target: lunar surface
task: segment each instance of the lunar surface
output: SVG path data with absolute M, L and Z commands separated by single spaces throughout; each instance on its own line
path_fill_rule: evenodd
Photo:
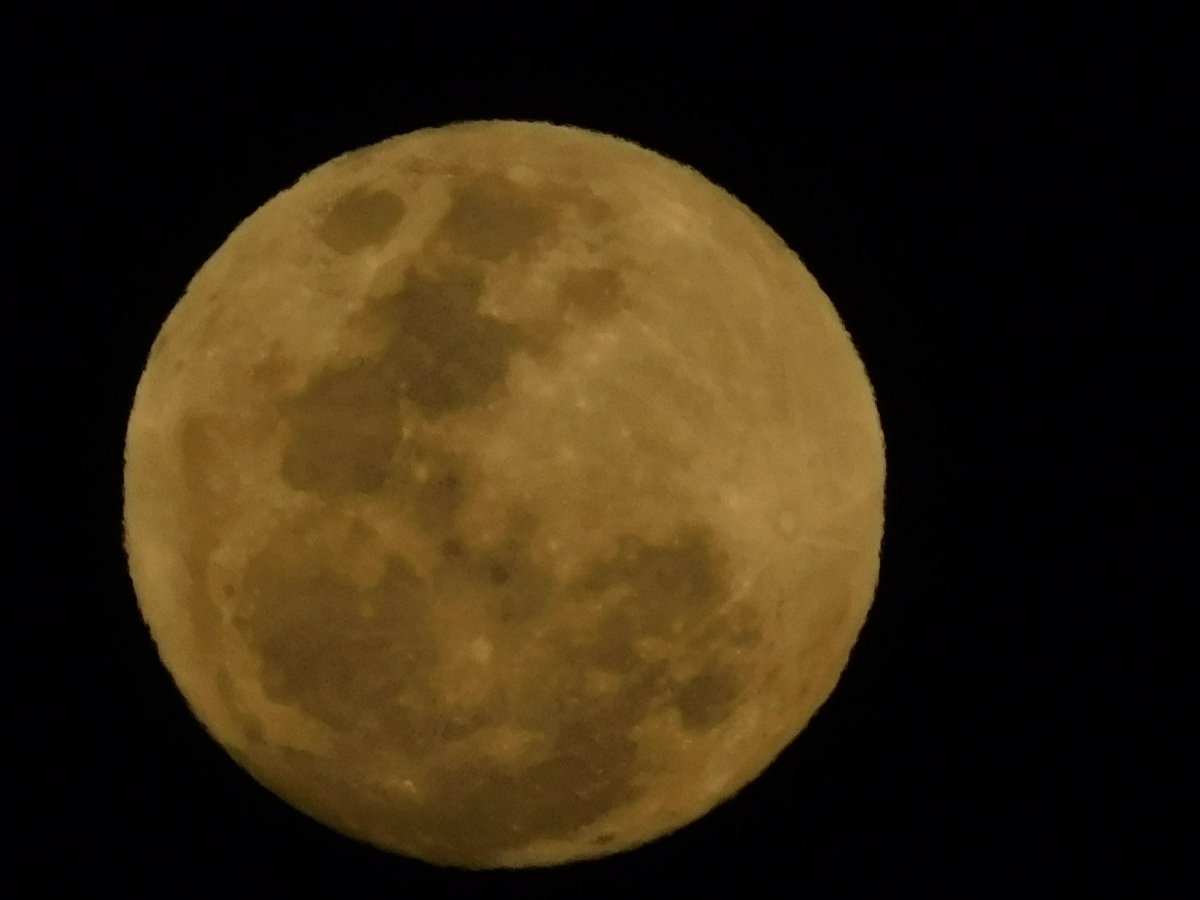
M 876 588 L 883 523 L 884 443 L 870 382 L 834 307 L 793 251 L 744 205 L 688 167 L 614 137 L 550 124 L 492 121 L 422 130 L 349 153 L 315 169 L 250 215 L 197 273 L 153 343 L 127 425 L 124 535 L 136 597 L 163 661 L 198 720 L 254 778 L 299 809 L 350 837 L 433 863 L 474 868 L 546 865 L 617 853 L 693 822 L 760 774 L 830 696 L 865 619 Z

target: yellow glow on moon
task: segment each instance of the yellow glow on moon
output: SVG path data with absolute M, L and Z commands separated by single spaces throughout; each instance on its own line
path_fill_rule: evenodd
M 128 423 L 125 478 L 125 541 L 138 602 L 164 662 L 197 718 L 240 764 L 280 797 L 340 832 L 396 852 L 443 864 L 482 868 L 545 865 L 609 854 L 655 839 L 699 817 L 763 772 L 832 692 L 875 595 L 883 523 L 884 445 L 873 393 L 862 364 L 830 301 L 784 241 L 739 202 L 689 168 L 615 137 L 550 124 L 495 121 L 426 129 L 347 154 L 317 168 L 248 217 L 197 273 L 153 344 Z

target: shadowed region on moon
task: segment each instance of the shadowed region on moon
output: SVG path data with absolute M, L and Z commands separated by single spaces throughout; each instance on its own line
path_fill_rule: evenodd
M 601 319 L 616 313 L 620 309 L 622 301 L 622 284 L 619 274 L 611 269 L 578 269 L 570 272 L 558 290 L 559 301 L 565 307 L 572 307 L 579 310 L 589 319 Z
M 568 163 L 553 177 L 480 163 L 475 167 L 424 160 L 396 166 L 386 187 L 372 185 L 361 169 L 304 209 L 323 273 L 367 272 L 372 286 L 346 306 L 346 330 L 370 338 L 301 366 L 269 329 L 262 338 L 276 349 L 245 368 L 242 388 L 260 400 L 257 417 L 198 403 L 184 407 L 170 427 L 181 538 L 175 552 L 185 579 L 190 647 L 233 732 L 216 735 L 241 765 L 295 806 L 350 835 L 434 862 L 481 867 L 526 863 L 522 850 L 556 842 L 561 862 L 640 843 L 663 824 L 630 826 L 625 810 L 694 808 L 737 764 L 719 753 L 761 692 L 772 620 L 729 540 L 730 526 L 669 479 L 690 452 L 652 433 L 624 463 L 587 457 L 578 472 L 609 472 L 600 486 L 575 486 L 556 468 L 541 486 L 525 483 L 558 460 L 517 458 L 523 452 L 598 454 L 578 422 L 615 430 L 618 423 L 586 418 L 596 398 L 631 406 L 608 411 L 632 418 L 671 402 L 710 373 L 674 371 L 680 360 L 652 357 L 643 364 L 647 384 L 594 381 L 609 394 L 589 396 L 581 351 L 615 343 L 619 327 L 639 335 L 639 280 L 660 277 L 636 249 L 611 250 L 603 235 L 618 214 Z M 548 548 L 558 540 L 554 516 L 566 509 L 592 529 L 592 507 L 611 483 L 651 510 L 644 519 L 598 516 L 596 541 L 562 563 Z M 432 215 L 399 183 L 417 171 L 444 177 L 444 192 Z M 249 441 L 270 460 L 265 490 L 240 469 L 236 448 Z M 288 498 L 246 527 L 247 508 L 266 496 Z M 820 619 L 834 632 L 850 614 L 841 606 Z M 812 658 L 834 665 L 841 647 L 815 647 Z M 557 427 L 569 415 L 564 431 L 579 445 L 560 446 Z M 510 467 L 516 470 L 501 488 L 487 480 Z M 232 669 L 232 646 L 250 662 Z M 150 361 L 183 373 L 176 360 Z
M 405 213 L 405 205 L 399 197 L 388 191 L 359 188 L 348 193 L 335 203 L 316 232 L 319 239 L 339 253 L 349 254 L 384 241 Z
M 531 192 L 496 174 L 484 174 L 459 191 L 454 203 L 443 221 L 440 233 L 466 255 L 493 262 L 501 261 L 517 251 L 530 245 L 553 225 L 555 218 L 553 208 L 544 201 L 538 200 Z

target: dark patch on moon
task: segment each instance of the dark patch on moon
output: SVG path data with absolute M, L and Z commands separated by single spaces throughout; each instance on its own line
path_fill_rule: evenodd
M 529 247 L 555 224 L 554 206 L 539 198 L 532 192 L 497 174 L 490 173 L 479 176 L 459 190 L 451 208 L 441 223 L 440 235 L 450 241 L 453 246 L 465 255 L 492 262 L 502 261 L 517 251 Z
M 402 559 L 390 558 L 381 581 L 369 590 L 360 590 L 336 572 L 326 549 L 280 532 L 269 547 L 250 561 L 243 575 L 243 592 L 234 623 L 258 654 L 264 667 L 261 676 L 266 694 L 275 701 L 297 705 L 339 731 L 354 730 L 363 720 L 365 711 L 388 709 L 402 692 L 424 683 L 436 661 L 436 639 L 432 629 L 429 590 Z M 369 605 L 370 615 L 363 615 L 364 604 Z
M 579 310 L 587 319 L 598 320 L 609 318 L 629 303 L 624 291 L 624 284 L 618 272 L 608 268 L 583 269 L 577 268 L 569 271 L 557 290 L 558 303 L 563 307 Z
M 374 300 L 369 312 L 388 339 L 381 353 L 345 368 L 331 368 L 316 374 L 300 392 L 277 405 L 290 430 L 281 475 L 291 487 L 330 499 L 350 492 L 371 494 L 383 488 L 393 470 L 402 477 L 423 462 L 433 463 L 437 471 L 414 488 L 416 505 L 424 517 L 446 518 L 458 506 L 462 477 L 430 448 L 404 448 L 400 441 L 404 406 L 428 421 L 484 401 L 491 392 L 502 387 L 509 360 L 519 345 L 516 329 L 476 311 L 482 285 L 477 273 L 468 268 L 450 267 L 431 277 L 412 272 L 401 291 Z
M 360 187 L 352 190 L 335 202 L 316 231 L 317 237 L 330 248 L 343 255 L 355 253 L 369 246 L 381 244 L 391 233 L 407 211 L 403 200 L 394 193 L 384 190 L 370 190 Z
M 624 609 L 614 609 L 605 615 L 595 633 L 591 635 L 586 651 L 586 660 L 601 671 L 613 673 L 621 673 L 631 671 L 640 661 L 632 643 L 636 636 L 632 619 Z
M 622 535 L 616 557 L 595 564 L 581 582 L 584 592 L 618 589 L 629 596 L 628 606 L 637 616 L 639 629 L 654 634 L 668 632 L 674 624 L 686 618 L 695 619 L 717 607 L 728 594 L 727 561 L 719 550 L 715 536 L 708 526 L 697 524 L 685 527 L 664 544 L 654 544 L 637 535 Z
M 523 345 L 517 327 L 478 312 L 478 302 L 484 287 L 479 271 L 469 266 L 448 265 L 432 275 L 411 271 L 400 291 L 372 300 L 370 313 L 391 335 L 380 359 L 403 389 L 404 395 L 430 420 L 483 402 L 502 385 L 512 356 Z
M 680 687 L 675 697 L 675 704 L 680 711 L 683 726 L 690 730 L 705 730 L 725 720 L 732 713 L 740 693 L 738 679 L 732 670 L 711 664 L 699 674 Z
M 389 489 L 392 496 L 397 497 L 397 503 L 414 521 L 430 534 L 441 535 L 453 533 L 455 517 L 466 496 L 465 467 L 455 455 L 435 444 L 408 438 L 398 446 Z
M 374 710 L 379 716 L 379 725 L 372 728 L 371 743 L 396 750 L 417 761 L 435 761 L 449 744 L 466 739 L 481 728 L 493 723 L 488 715 L 466 715 L 448 712 L 440 706 L 435 692 L 409 688 L 401 696 L 390 709 L 385 707 Z
M 533 561 L 528 545 L 513 541 L 503 548 L 484 554 L 480 561 L 486 565 L 487 579 L 490 583 L 497 615 L 501 623 L 508 625 L 524 622 L 536 617 L 546 611 L 555 592 L 553 578 Z
M 297 489 L 331 498 L 350 492 L 371 493 L 383 486 L 400 433 L 400 386 L 387 367 L 376 361 L 364 362 L 347 369 L 328 370 L 315 377 L 300 395 L 282 404 L 279 408 L 292 431 L 284 451 L 281 474 L 285 482 Z

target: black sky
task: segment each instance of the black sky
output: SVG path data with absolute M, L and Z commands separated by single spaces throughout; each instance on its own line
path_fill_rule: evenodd
M 1172 786 L 1151 787 L 1130 744 L 1161 739 L 1142 660 L 1174 620 L 1169 608 L 1127 627 L 1128 603 L 1154 604 L 1119 589 L 1121 556 L 1103 542 L 1105 516 L 1122 516 L 1139 497 L 1109 453 L 1085 459 L 1081 450 L 1114 439 L 1113 416 L 1150 417 L 1144 394 L 1121 375 L 1121 360 L 1144 353 L 1137 312 L 1164 290 L 1133 259 L 1141 222 L 1165 220 L 1149 171 L 1182 132 L 1170 23 L 989 19 L 981 13 L 927 24 L 864 15 L 857 21 L 693 21 L 608 43 L 612 22 L 525 28 L 446 21 L 416 30 L 380 25 L 115 22 L 100 14 L 42 27 L 37 56 L 16 84 L 17 137 L 55 185 L 28 224 L 34 248 L 49 249 L 39 327 L 66 332 L 80 370 L 63 377 L 51 360 L 29 359 L 44 409 L 68 409 L 72 441 L 36 453 L 66 476 L 70 555 L 54 565 L 44 626 L 53 678 L 28 681 L 21 731 L 31 752 L 21 854 L 52 860 L 39 877 L 79 887 L 157 885 L 166 896 L 188 896 L 206 886 L 254 885 L 270 897 L 303 890 L 341 896 L 640 896 L 664 890 L 701 896 L 876 895 L 915 886 L 943 886 L 970 897 L 996 887 L 1072 886 L 1111 876 L 1166 877 L 1158 859 L 1183 838 L 1164 822 Z M 342 152 L 421 127 L 474 118 L 542 119 L 614 133 L 693 166 L 749 205 L 799 253 L 839 309 L 876 387 L 889 457 L 886 535 L 878 600 L 842 683 L 813 723 L 761 778 L 703 820 L 646 848 L 594 863 L 536 872 L 464 874 L 390 856 L 342 838 L 290 809 L 244 775 L 189 715 L 140 621 L 119 540 L 123 428 L 150 341 L 193 274 L 243 218 L 306 171 Z

